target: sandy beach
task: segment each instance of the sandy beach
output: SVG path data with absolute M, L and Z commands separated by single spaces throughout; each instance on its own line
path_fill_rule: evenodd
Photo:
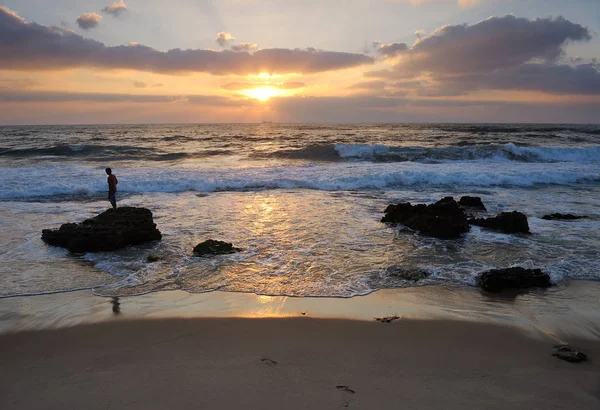
M 2 408 L 28 409 L 76 408 L 99 409 L 162 409 L 166 408 L 249 409 L 324 409 L 337 408 L 376 409 L 598 409 L 600 405 L 600 366 L 594 358 L 600 357 L 600 342 L 576 340 L 568 341 L 586 351 L 593 360 L 582 364 L 566 363 L 551 356 L 554 339 L 545 335 L 532 339 L 513 328 L 456 321 L 399 320 L 390 324 L 360 321 L 303 318 L 251 319 L 220 318 L 120 321 L 53 330 L 0 335 L 0 360 L 3 365 Z

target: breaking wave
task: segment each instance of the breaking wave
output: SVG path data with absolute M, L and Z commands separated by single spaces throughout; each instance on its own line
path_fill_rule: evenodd
M 294 150 L 281 150 L 269 153 L 253 154 L 260 157 L 273 157 L 287 159 L 301 159 L 319 161 L 359 160 L 377 162 L 426 162 L 449 161 L 471 161 L 482 160 L 532 162 L 591 162 L 600 161 L 600 146 L 577 148 L 544 146 L 540 147 L 524 147 L 508 143 L 501 145 L 468 145 L 460 144 L 457 146 L 443 147 L 399 146 L 360 144 L 317 144 Z
M 163 169 L 149 168 L 129 170 L 119 173 L 121 191 L 127 193 L 152 193 L 159 192 L 172 193 L 188 191 L 205 192 L 282 189 L 311 189 L 328 191 L 370 189 L 392 189 L 406 187 L 452 187 L 461 186 L 484 187 L 500 186 L 531 187 L 544 184 L 565 185 L 600 182 L 600 164 L 557 163 L 550 170 L 545 164 L 531 163 L 516 166 L 512 163 L 460 163 L 456 162 L 441 164 L 399 163 L 339 163 L 335 165 L 313 165 L 263 168 L 227 169 Z M 106 192 L 105 179 L 98 169 L 90 167 L 53 166 L 20 168 L 0 168 L 6 183 L 0 193 L 0 199 L 22 199 L 36 197 L 68 195 L 91 196 Z M 56 178 L 48 178 L 48 175 L 60 175 Z

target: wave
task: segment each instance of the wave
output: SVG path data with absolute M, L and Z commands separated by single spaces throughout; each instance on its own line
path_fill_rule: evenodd
M 600 183 L 600 164 L 588 164 L 559 163 L 550 168 L 544 164 L 529 163 L 516 166 L 512 163 L 447 163 L 443 164 L 395 163 L 339 163 L 335 165 L 314 165 L 262 168 L 228 169 L 196 169 L 152 168 L 125 170 L 118 173 L 121 193 L 173 193 L 189 191 L 204 192 L 281 189 L 310 189 L 331 191 L 383 189 L 434 187 L 454 187 L 458 186 L 483 187 L 503 186 L 510 187 L 532 187 L 538 185 L 564 185 Z M 6 200 L 73 195 L 79 197 L 100 195 L 106 191 L 105 179 L 100 170 L 88 166 L 52 166 L 21 168 L 0 168 L 5 182 L 0 194 L 0 199 Z M 61 178 L 47 178 L 57 174 Z
M 161 152 L 153 148 L 145 147 L 106 145 L 57 145 L 52 147 L 40 148 L 8 149 L 0 147 L 0 157 L 25 158 L 48 159 L 53 159 L 57 158 L 64 159 L 105 160 L 135 160 L 158 161 L 172 161 L 184 159 L 203 158 L 212 156 L 233 155 L 233 151 L 222 149 L 201 150 L 193 152 Z
M 595 146 L 578 148 L 560 147 L 530 147 L 518 146 L 512 143 L 503 144 L 469 145 L 462 141 L 455 146 L 447 147 L 397 146 L 361 144 L 314 144 L 304 148 L 280 150 L 269 153 L 263 153 L 253 154 L 253 156 L 262 158 L 269 157 L 288 159 L 302 159 L 316 161 L 362 160 L 376 162 L 424 162 L 447 161 L 469 161 L 482 160 L 505 161 L 534 162 L 593 162 L 600 161 L 600 146 Z

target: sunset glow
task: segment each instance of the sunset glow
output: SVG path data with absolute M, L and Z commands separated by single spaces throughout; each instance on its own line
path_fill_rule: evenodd
M 0 10 L 0 124 L 94 122 L 245 122 L 254 119 L 267 103 L 273 120 L 324 122 L 498 122 L 595 122 L 600 106 L 599 24 L 583 1 L 575 1 L 571 7 L 534 0 L 544 6 L 543 17 L 518 2 L 438 0 L 359 1 L 346 7 L 347 22 L 338 21 L 338 3 L 325 0 L 309 30 L 299 17 L 307 5 L 284 2 L 276 8 L 264 7 L 262 1 L 242 2 L 224 0 L 209 14 L 200 5 L 164 12 L 161 2 L 118 1 L 101 7 L 90 0 L 79 2 L 63 0 L 64 7 L 41 9 L 35 0 L 5 0 Z M 149 28 L 177 24 L 178 30 L 160 34 Z M 199 32 L 186 28 L 198 25 L 192 16 L 201 16 L 202 28 Z M 333 28 L 337 36 L 322 36 Z M 365 16 L 363 6 L 369 4 L 370 14 Z M 257 17 L 250 23 L 248 14 Z

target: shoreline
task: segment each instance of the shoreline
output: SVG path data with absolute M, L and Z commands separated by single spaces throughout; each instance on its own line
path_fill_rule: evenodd
M 287 318 L 300 317 L 370 321 L 378 317 L 398 316 L 401 320 L 448 320 L 509 326 L 533 335 L 541 332 L 554 338 L 558 343 L 565 338 L 600 340 L 600 282 L 570 281 L 568 283 L 545 290 L 535 290 L 519 294 L 488 295 L 476 288 L 460 287 L 429 286 L 380 290 L 365 296 L 342 298 L 267 296 L 245 293 L 215 291 L 196 294 L 178 290 L 155 292 L 143 295 L 118 298 L 118 312 L 113 312 L 112 298 L 96 296 L 88 291 L 79 291 L 0 299 L 0 334 L 35 330 L 52 329 L 99 323 L 116 323 L 127 320 L 199 318 Z
M 555 340 L 544 333 L 532 338 L 512 327 L 444 320 L 400 320 L 389 324 L 351 320 L 303 318 L 197 318 L 184 319 L 123 320 L 58 329 L 0 335 L 0 357 L 6 377 L 1 397 L 3 407 L 24 409 L 65 407 L 99 409 L 223 408 L 302 409 L 314 408 L 397 409 L 400 404 L 402 408 L 419 409 L 443 408 L 448 409 L 482 408 L 491 409 L 597 409 L 600 404 L 600 341 L 576 340 L 569 341 L 589 354 L 590 361 L 578 364 L 567 363 L 551 356 Z

